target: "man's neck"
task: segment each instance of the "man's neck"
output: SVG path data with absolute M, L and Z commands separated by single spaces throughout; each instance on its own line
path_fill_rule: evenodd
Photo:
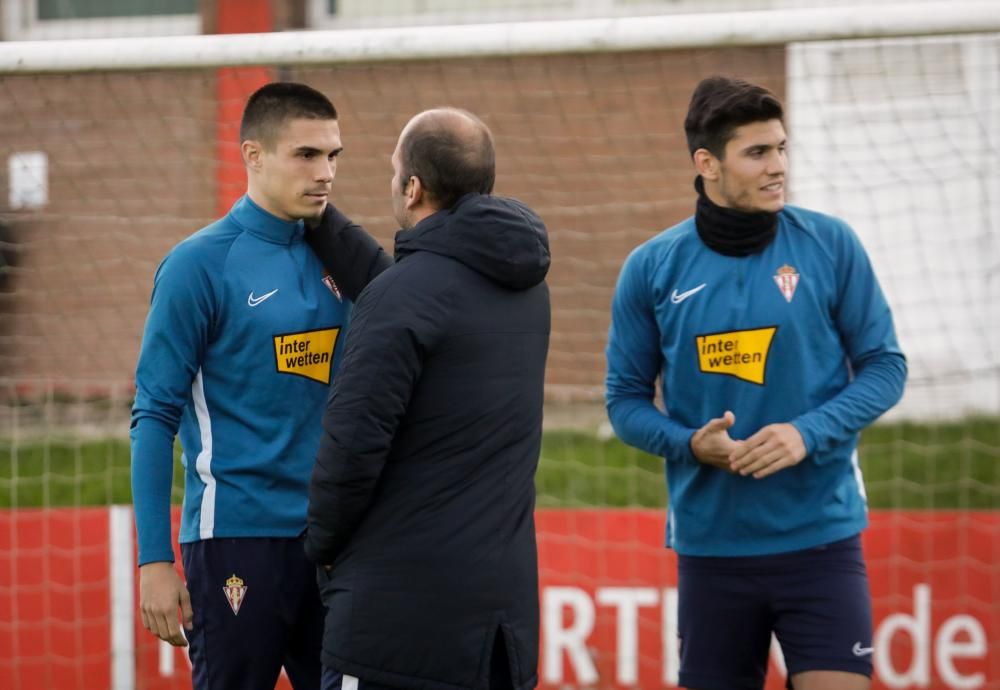
M 710 181 L 702 177 L 704 191 L 705 195 L 712 203 L 721 208 L 731 208 L 725 201 L 724 196 L 717 181 Z
M 412 209 L 410 218 L 412 223 L 411 227 L 414 227 L 425 219 L 438 212 L 439 209 L 431 207 L 427 205 L 421 205 L 420 207 Z
M 277 209 L 268 201 L 267 197 L 255 189 L 253 185 L 249 185 L 246 194 L 249 199 L 260 208 L 270 214 L 284 221 L 293 222 L 299 219 L 291 218 Z

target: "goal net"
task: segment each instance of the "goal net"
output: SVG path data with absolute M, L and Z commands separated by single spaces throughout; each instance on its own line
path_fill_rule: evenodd
M 263 35 L 0 43 L 0 411 L 0 686 L 13 688 L 184 687 L 184 658 L 156 646 L 133 617 L 130 520 L 130 491 L 127 435 L 135 364 L 155 267 L 172 245 L 220 215 L 246 189 L 238 145 L 238 120 L 246 95 L 273 78 L 306 82 L 329 95 L 338 109 L 345 148 L 334 185 L 334 202 L 390 248 L 395 229 L 388 197 L 391 153 L 402 125 L 420 109 L 452 104 L 475 112 L 492 128 L 497 144 L 497 193 L 521 198 L 541 214 L 550 232 L 553 324 L 546 382 L 546 431 L 538 478 L 543 627 L 542 686 L 671 687 L 676 683 L 676 605 L 670 556 L 663 551 L 663 461 L 625 447 L 610 434 L 601 400 L 610 299 L 621 263 L 633 247 L 694 212 L 693 174 L 681 127 L 691 92 L 700 78 L 723 72 L 766 85 L 785 100 L 788 116 L 791 202 L 845 218 L 864 241 L 891 306 L 911 374 L 901 405 L 864 435 L 860 453 L 874 525 L 866 537 L 876 605 L 876 687 L 1000 688 L 1000 319 L 1000 14 L 991 2 L 927 2 L 914 8 L 876 3 L 869 7 L 440 26 L 362 28 Z M 768 687 L 782 687 L 778 654 Z

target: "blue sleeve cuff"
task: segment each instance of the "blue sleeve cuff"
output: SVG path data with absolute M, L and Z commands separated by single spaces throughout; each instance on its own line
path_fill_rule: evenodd
M 655 407 L 652 401 L 633 398 L 608 400 L 608 410 L 609 418 L 618 437 L 627 444 L 664 458 L 669 462 L 691 463 L 698 462 L 691 449 L 690 442 L 695 430 L 680 424 Z
M 173 444 L 175 433 L 165 422 L 149 417 L 145 417 L 136 421 L 131 432 L 131 467 L 133 499 L 138 546 L 138 565 L 159 561 L 173 562 L 175 558 L 172 545 L 170 505 L 173 473 Z
M 807 456 L 812 455 L 816 446 L 815 440 L 807 422 L 802 419 L 802 417 L 800 417 L 790 422 L 797 430 L 799 432 L 805 446 Z

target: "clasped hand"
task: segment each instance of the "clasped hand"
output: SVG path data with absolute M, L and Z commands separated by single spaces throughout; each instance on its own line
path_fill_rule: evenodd
M 745 440 L 735 440 L 729 436 L 729 430 L 735 423 L 735 415 L 727 410 L 722 417 L 710 420 L 692 436 L 690 444 L 693 454 L 702 463 L 745 476 L 749 475 L 760 479 L 797 464 L 806 457 L 806 447 L 801 435 L 794 425 L 785 423 L 767 425 Z

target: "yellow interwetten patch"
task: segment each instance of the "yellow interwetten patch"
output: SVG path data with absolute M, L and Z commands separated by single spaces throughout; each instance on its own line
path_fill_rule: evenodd
M 277 372 L 302 376 L 326 384 L 330 381 L 333 355 L 340 328 L 334 328 L 279 335 L 273 337 L 276 360 Z
M 700 371 L 706 373 L 728 375 L 763 386 L 768 355 L 772 340 L 777 328 L 773 326 L 757 329 L 717 333 L 696 336 Z

